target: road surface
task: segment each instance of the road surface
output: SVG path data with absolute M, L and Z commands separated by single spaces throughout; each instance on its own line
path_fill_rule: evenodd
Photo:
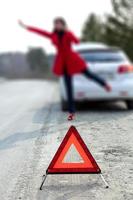
M 48 176 L 42 191 L 39 191 L 39 187 L 44 173 L 48 165 L 65 135 L 68 129 L 72 124 L 66 121 L 66 114 L 60 111 L 59 101 L 58 86 L 55 82 L 38 81 L 34 80 L 30 81 L 1 81 L 0 84 L 0 145 L 0 200 L 16 200 L 20 199 L 25 200 L 133 200 L 133 113 L 126 110 L 123 104 L 121 103 L 117 105 L 107 105 L 103 107 L 96 107 L 92 108 L 87 111 L 81 111 L 77 113 L 77 118 L 73 124 L 77 128 L 88 147 L 100 166 L 103 174 L 110 187 L 109 189 L 105 189 L 104 185 L 99 175 L 62 175 Z M 71 159 L 75 159 L 73 155 L 70 155 Z

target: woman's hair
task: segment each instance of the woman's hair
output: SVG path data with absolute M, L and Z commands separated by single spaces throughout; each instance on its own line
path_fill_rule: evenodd
M 67 26 L 67 24 L 64 18 L 60 17 L 58 17 L 54 19 L 54 23 L 60 22 L 62 25 Z

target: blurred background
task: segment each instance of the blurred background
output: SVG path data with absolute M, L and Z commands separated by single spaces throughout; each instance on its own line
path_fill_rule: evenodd
M 119 47 L 124 50 L 131 60 L 133 60 L 133 2 L 130 0 L 102 0 L 98 1 L 96 0 L 90 1 L 86 0 L 82 1 L 70 0 L 65 1 L 59 0 L 54 1 L 50 0 L 49 1 L 37 0 L 20 1 L 14 0 L 10 1 L 6 0 L 0 0 L 0 25 L 1 29 L 0 34 L 0 77 L 3 77 L 11 79 L 33 78 L 56 79 L 51 73 L 51 68 L 54 56 L 54 49 L 50 43 L 46 40 L 33 34 L 27 32 L 19 27 L 16 20 L 21 19 L 28 25 L 32 25 L 52 31 L 52 20 L 57 16 L 63 16 L 68 21 L 68 25 L 82 41 L 93 42 L 100 42 Z

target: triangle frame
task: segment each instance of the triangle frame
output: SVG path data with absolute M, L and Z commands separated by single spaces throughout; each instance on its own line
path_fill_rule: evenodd
M 90 152 L 87 147 L 77 130 L 74 126 L 71 126 L 62 142 L 57 151 L 49 166 L 46 171 L 46 174 L 93 174 L 91 173 L 97 174 L 101 173 L 101 170 L 97 163 Z M 70 147 L 70 146 L 74 143 L 70 141 L 73 140 L 73 142 L 75 138 L 75 144 L 74 144 L 81 157 L 83 158 L 84 162 L 85 163 L 62 163 L 65 156 Z M 79 148 L 80 150 L 77 149 Z

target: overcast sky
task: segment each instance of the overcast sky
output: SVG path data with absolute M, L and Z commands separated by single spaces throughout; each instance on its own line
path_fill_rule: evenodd
M 52 21 L 54 17 L 59 16 L 63 16 L 68 22 L 69 28 L 73 30 L 79 37 L 80 35 L 83 24 L 87 17 L 92 11 L 98 14 L 103 15 L 106 13 L 111 12 L 110 0 L 0 0 L 0 52 L 11 51 L 18 51 L 16 50 L 25 51 L 30 46 L 41 46 L 45 48 L 49 52 L 54 51 L 50 44 L 47 40 L 33 34 L 29 33 L 22 29 L 18 26 L 17 21 L 19 19 L 23 20 L 25 23 L 39 27 L 43 28 L 50 31 L 52 28 Z

